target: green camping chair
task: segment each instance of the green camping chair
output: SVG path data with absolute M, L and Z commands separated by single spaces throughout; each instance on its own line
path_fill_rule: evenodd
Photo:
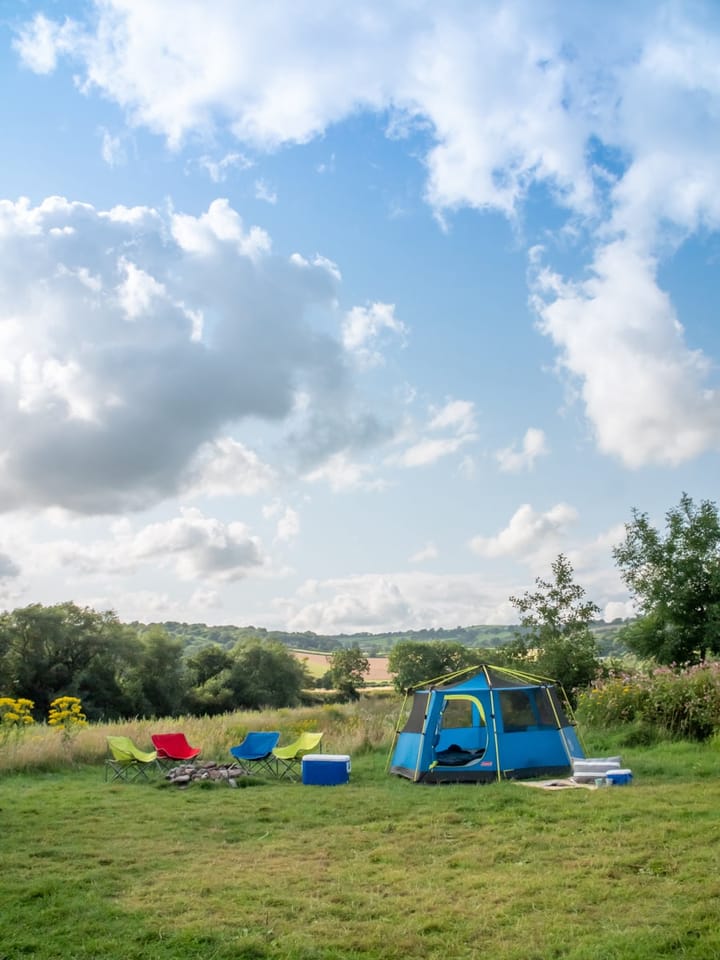
M 118 779 L 129 782 L 139 779 L 149 780 L 148 772 L 152 769 L 159 769 L 156 751 L 146 752 L 139 750 L 130 738 L 125 736 L 107 736 L 107 742 L 110 755 L 106 760 L 105 769 L 105 781 L 109 778 L 111 783 Z
M 319 747 L 323 736 L 323 732 L 305 732 L 294 742 L 283 747 L 276 748 L 272 751 L 275 767 L 275 774 L 280 779 L 286 778 L 291 780 L 298 779 L 298 774 L 303 756 L 316 751 Z

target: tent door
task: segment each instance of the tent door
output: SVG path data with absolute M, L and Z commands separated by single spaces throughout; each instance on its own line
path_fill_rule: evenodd
M 464 694 L 448 694 L 443 699 L 443 703 L 436 731 L 433 753 L 433 761 L 440 766 L 464 766 L 482 759 L 486 754 L 489 739 L 484 707 L 477 697 Z

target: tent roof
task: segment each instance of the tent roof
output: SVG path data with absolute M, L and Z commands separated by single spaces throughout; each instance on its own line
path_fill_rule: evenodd
M 451 689 L 457 687 L 480 686 L 484 688 L 503 689 L 514 689 L 556 684 L 556 681 L 549 678 L 537 676 L 511 669 L 487 664 L 479 664 L 436 678 L 414 686 L 412 691 L 418 691 L 424 689 Z

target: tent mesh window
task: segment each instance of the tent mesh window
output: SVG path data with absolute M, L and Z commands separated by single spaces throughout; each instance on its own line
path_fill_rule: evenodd
M 444 705 L 441 720 L 441 729 L 449 729 L 470 728 L 475 725 L 473 721 L 473 706 L 471 700 L 458 699 L 456 700 L 447 700 Z
M 567 723 L 564 712 L 557 695 L 553 696 L 555 692 L 546 686 L 537 690 L 536 695 L 536 700 L 539 716 L 539 725 L 543 727 L 548 727 L 556 729 Z
M 523 690 L 500 690 L 499 695 L 504 732 L 509 733 L 526 731 L 528 726 L 535 726 L 537 722 L 529 694 Z
M 414 694 L 410 713 L 404 726 L 402 732 L 407 733 L 421 733 L 423 729 L 427 704 L 429 693 L 423 692 Z

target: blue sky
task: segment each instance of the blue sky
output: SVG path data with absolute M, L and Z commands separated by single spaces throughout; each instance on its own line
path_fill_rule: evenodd
M 509 599 L 547 575 L 558 552 L 568 554 L 580 582 L 608 619 L 633 613 L 611 555 L 635 506 L 660 523 L 685 490 L 695 499 L 717 499 L 720 430 L 718 302 L 720 239 L 720 12 L 714 2 L 605 4 L 543 0 L 429 3 L 225 2 L 0 2 L 2 164 L 0 168 L 0 608 L 68 600 L 116 611 L 122 619 L 205 621 L 334 633 L 513 622 Z

